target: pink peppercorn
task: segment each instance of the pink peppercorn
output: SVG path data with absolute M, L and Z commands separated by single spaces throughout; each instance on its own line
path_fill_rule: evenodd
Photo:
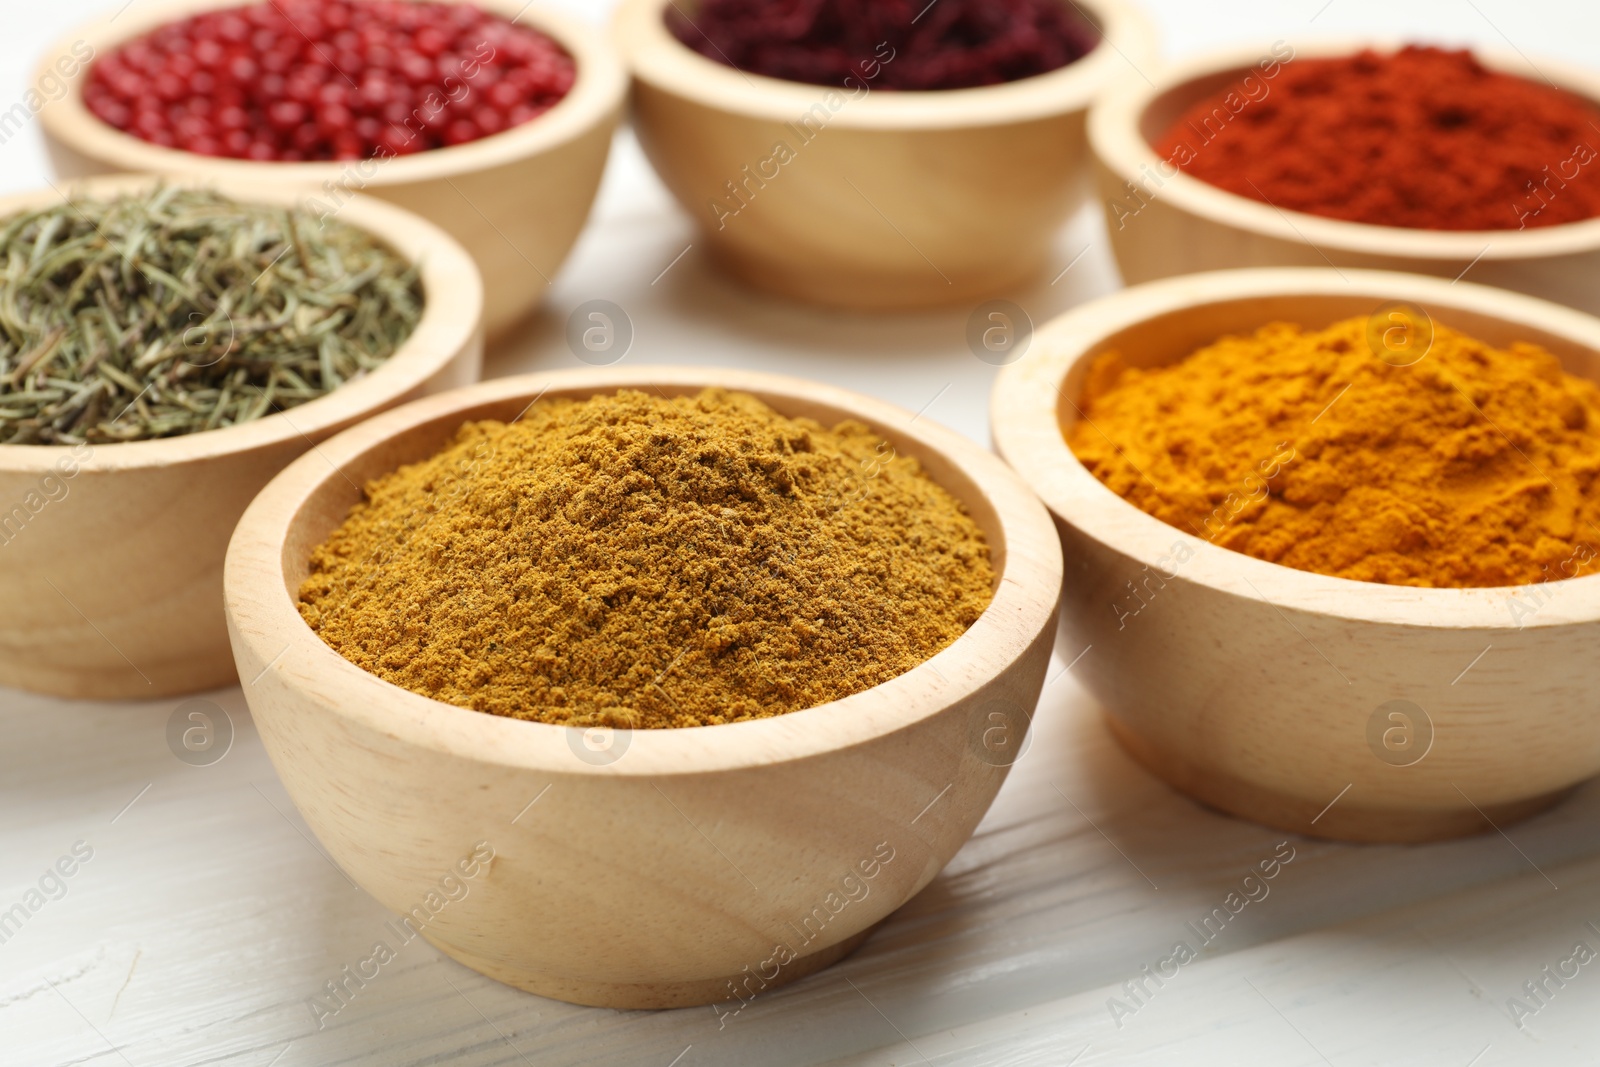
M 263 161 L 348 160 L 413 153 L 467 143 L 537 118 L 564 98 L 576 80 L 575 61 L 553 39 L 467 4 L 374 0 L 273 0 L 244 7 L 209 12 L 162 27 L 95 62 L 84 89 L 84 104 L 103 122 L 149 142 L 201 154 Z

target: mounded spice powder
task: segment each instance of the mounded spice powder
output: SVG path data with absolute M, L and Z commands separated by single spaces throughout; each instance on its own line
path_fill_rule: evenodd
M 1226 88 L 1192 106 L 1154 145 L 1158 155 L 1189 174 L 1235 194 L 1291 210 L 1370 224 L 1436 230 L 1511 230 L 1574 222 L 1600 215 L 1600 124 L 1600 107 L 1567 91 L 1486 68 L 1468 52 L 1411 46 L 1394 53 L 1362 52 L 1345 57 L 1292 59 L 1270 80 L 1256 79 Z
M 1592 572 L 1600 533 L 1600 387 L 1564 372 L 1553 354 L 1528 343 L 1500 349 L 1438 325 L 1421 361 L 1403 367 L 1375 356 L 1366 317 L 1315 330 L 1278 322 L 1248 336 L 1227 336 L 1172 365 L 1144 370 L 1126 367 L 1116 353 L 1104 354 L 1091 370 L 1079 420 L 1066 434 L 1076 456 L 1107 486 L 1156 518 L 1223 547 L 1295 568 L 1351 579 L 1413 586 L 1474 587 L 1529 584 Z
M 373 481 L 345 523 L 314 553 L 299 605 L 304 618 L 331 647 L 357 665 L 415 693 L 494 714 L 558 724 L 646 728 L 711 725 L 788 713 L 867 689 L 917 666 L 960 636 L 989 604 L 995 579 L 983 534 L 958 501 L 863 424 L 851 421 L 829 430 L 812 420 L 784 418 L 752 396 L 714 389 L 673 399 L 632 391 L 582 400 L 540 400 L 514 423 L 469 422 L 439 454 Z

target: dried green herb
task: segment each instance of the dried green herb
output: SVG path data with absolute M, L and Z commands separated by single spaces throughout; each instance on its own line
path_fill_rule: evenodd
M 416 268 L 362 229 L 294 209 L 238 202 L 213 192 L 161 187 L 109 200 L 80 199 L 0 219 L 0 444 L 113 443 L 174 436 L 240 424 L 309 402 L 376 369 L 410 336 L 422 314 L 422 296 Z

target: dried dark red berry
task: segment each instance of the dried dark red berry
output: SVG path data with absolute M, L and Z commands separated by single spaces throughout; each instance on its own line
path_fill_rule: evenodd
M 1062 0 L 704 0 L 689 17 L 676 3 L 667 9 L 667 26 L 680 41 L 710 59 L 752 73 L 810 84 L 907 90 L 946 90 L 999 84 L 1047 73 L 1079 60 L 1099 43 L 1099 31 Z

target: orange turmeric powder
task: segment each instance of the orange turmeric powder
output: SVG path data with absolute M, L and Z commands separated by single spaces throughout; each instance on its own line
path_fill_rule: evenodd
M 1222 547 L 1294 568 L 1361 581 L 1429 587 L 1491 587 L 1535 583 L 1585 574 L 1600 551 L 1600 387 L 1564 372 L 1554 355 L 1530 343 L 1500 349 L 1439 325 L 1421 359 L 1398 366 L 1369 343 L 1369 319 L 1358 317 L 1317 331 L 1279 322 L 1248 336 L 1226 336 L 1168 367 L 1128 368 L 1117 353 L 1106 353 L 1092 366 L 1078 421 L 1065 431 L 1074 453 L 1101 482 L 1149 514 Z

